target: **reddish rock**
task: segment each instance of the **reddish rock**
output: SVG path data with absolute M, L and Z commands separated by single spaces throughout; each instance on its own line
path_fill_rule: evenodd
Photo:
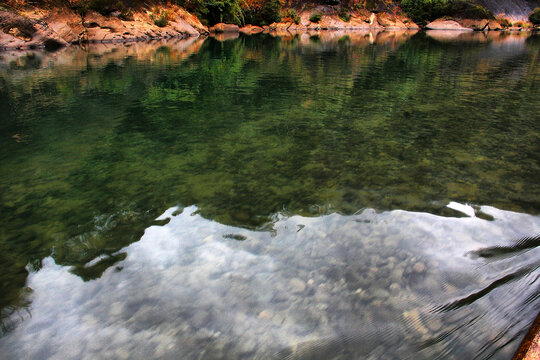
M 406 26 L 407 24 L 407 29 L 414 30 L 418 30 L 421 28 L 416 23 L 411 20 L 407 19 Z
M 390 15 L 391 14 L 381 13 L 377 18 L 378 23 L 382 26 L 385 27 L 402 27 L 398 25 L 401 25 L 399 21 L 397 21 L 395 17 Z
M 245 34 L 254 34 L 259 33 L 264 31 L 264 29 L 263 28 L 258 26 L 254 26 L 250 24 L 247 25 L 239 29 L 239 31 Z
M 105 17 L 98 13 L 93 11 L 89 11 L 84 17 L 83 25 L 88 28 L 94 28 L 98 27 L 104 29 L 108 29 L 114 32 L 122 32 L 125 28 L 121 20 L 116 17 Z
M 178 6 L 172 6 L 172 8 L 175 12 L 175 14 L 184 21 L 197 31 L 200 34 L 208 34 L 208 28 L 202 24 L 198 18 L 184 9 Z
M 459 19 L 455 21 L 462 26 L 477 31 L 498 30 L 502 30 L 503 28 L 498 21 L 494 20 L 482 19 Z
M 20 40 L 25 41 L 29 41 L 31 40 L 31 36 L 25 35 L 19 28 L 15 27 L 11 28 L 8 28 L 10 29 L 6 32 L 10 35 Z
M 126 38 L 121 33 L 115 32 L 107 28 L 93 27 L 87 29 L 86 35 L 89 42 L 117 42 L 122 41 Z
M 386 28 L 395 29 L 419 29 L 419 26 L 415 24 L 412 20 L 402 16 L 395 15 L 391 13 L 382 13 L 377 15 L 377 20 L 380 25 Z
M 540 359 L 540 314 L 539 314 L 532 325 L 525 337 L 522 341 L 519 348 L 514 355 L 513 360 L 534 360 Z
M 78 42 L 119 42 L 155 39 L 182 38 L 189 36 L 197 36 L 208 33 L 207 28 L 202 25 L 197 18 L 178 6 L 174 5 L 169 5 L 166 10 L 170 13 L 169 22 L 165 27 L 159 27 L 155 24 L 151 13 L 146 11 L 138 11 L 133 14 L 132 21 L 122 21 L 118 15 L 106 17 L 96 12 L 90 11 L 83 18 L 73 11 L 67 8 L 42 9 L 36 8 L 30 8 L 23 10 L 18 14 L 6 11 L 0 11 L 0 49 L 23 49 L 35 47 L 56 47 Z
M 490 20 L 487 26 L 488 26 L 489 30 L 496 30 L 498 31 L 503 29 L 503 28 L 499 22 L 495 20 Z
M 46 24 L 29 19 L 17 14 L 12 13 L 5 11 L 0 11 L 0 32 L 2 33 L 0 37 L 0 47 L 5 49 L 16 48 L 24 49 L 38 47 L 56 47 L 68 45 L 63 39 L 51 29 Z
M 171 12 L 170 19 L 167 25 L 162 27 L 155 25 L 152 17 L 148 14 L 140 12 L 135 13 L 133 17 L 134 21 L 123 21 L 115 17 L 106 17 L 94 12 L 89 12 L 84 18 L 84 24 L 87 28 L 86 30 L 87 40 L 90 42 L 112 42 L 144 40 L 167 38 L 179 38 L 189 36 L 199 36 L 199 31 L 195 28 L 176 12 Z
M 272 23 L 269 27 L 271 31 L 283 32 L 287 32 L 293 25 L 296 25 L 292 22 L 287 22 L 285 23 Z
M 243 27 L 239 28 L 239 32 L 241 32 L 247 34 L 251 34 L 252 25 L 250 24 L 248 24 Z
M 68 43 L 72 43 L 80 41 L 84 37 L 85 29 L 82 24 L 81 17 L 73 12 L 66 9 L 55 9 L 44 18 L 44 20 L 52 30 Z
M 219 23 L 210 28 L 210 32 L 220 33 L 229 32 L 239 32 L 239 28 L 237 25 L 231 24 Z
M 364 21 L 366 20 L 362 18 L 357 18 L 353 17 L 349 23 L 350 29 L 356 29 L 365 31 L 370 29 L 369 20 L 368 18 L 367 20 L 368 22 Z
M 10 34 L 6 34 L 6 33 L 0 30 L 0 50 L 3 49 L 13 49 L 22 48 L 26 45 L 25 41 L 14 36 Z
M 0 31 L 9 36 L 22 41 L 27 42 L 31 40 L 37 30 L 34 28 L 35 22 L 22 16 L 5 11 L 0 11 Z
M 199 31 L 189 23 L 185 20 L 182 18 L 176 18 L 174 21 L 170 21 L 169 26 L 170 26 L 175 30 L 180 33 L 187 34 L 190 36 L 199 36 Z
M 329 16 L 324 16 L 320 22 L 319 23 L 322 29 L 338 30 L 343 29 L 349 28 L 352 26 L 351 21 L 347 22 L 345 22 L 335 15 L 331 15 Z

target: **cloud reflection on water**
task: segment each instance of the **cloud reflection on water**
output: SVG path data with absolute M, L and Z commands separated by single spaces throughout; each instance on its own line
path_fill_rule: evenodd
M 485 247 L 505 244 L 523 236 L 540 233 L 540 217 L 500 210 L 485 206 L 480 210 L 494 217 L 493 222 L 474 217 L 456 218 L 399 210 L 378 213 L 370 209 L 352 217 L 334 214 L 313 218 L 297 216 L 286 217 L 279 215 L 272 232 L 259 232 L 224 225 L 199 216 L 195 205 L 184 209 L 170 208 L 159 219 L 171 218 L 167 225 L 148 227 L 140 240 L 121 250 L 128 257 L 106 271 L 101 278 L 86 282 L 47 257 L 41 270 L 30 275 L 28 285 L 33 290 L 30 314 L 20 326 L 0 340 L 0 346 L 7 358 L 186 358 L 306 358 L 420 358 L 483 358 L 493 353 L 495 358 L 506 359 L 517 346 L 520 333 L 534 317 L 538 306 L 529 299 L 537 297 L 538 249 L 493 262 L 470 258 L 466 253 Z M 494 289 L 470 304 L 444 312 L 433 311 L 436 307 L 480 291 L 492 282 L 520 269 L 531 269 L 521 277 Z M 227 238 L 226 233 L 246 236 L 245 242 Z

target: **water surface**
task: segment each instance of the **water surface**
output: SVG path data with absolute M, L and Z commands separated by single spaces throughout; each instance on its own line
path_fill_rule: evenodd
M 509 358 L 538 312 L 540 177 L 539 36 L 445 32 L 411 33 L 325 33 L 278 36 L 265 35 L 227 39 L 190 39 L 186 41 L 63 49 L 55 53 L 0 52 L 0 265 L 2 334 L 0 348 L 8 358 L 344 358 L 402 359 L 407 358 Z

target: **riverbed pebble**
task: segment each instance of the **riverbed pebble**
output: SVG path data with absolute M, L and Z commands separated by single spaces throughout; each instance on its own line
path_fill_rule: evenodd
M 289 281 L 289 283 L 292 293 L 302 293 L 306 289 L 306 285 L 305 284 L 301 279 L 297 278 L 294 278 Z
M 418 262 L 414 264 L 413 269 L 416 273 L 423 273 L 425 270 L 426 269 L 424 264 L 422 262 Z

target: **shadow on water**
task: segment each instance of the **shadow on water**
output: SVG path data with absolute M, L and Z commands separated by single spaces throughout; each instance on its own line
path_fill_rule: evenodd
M 535 236 L 530 236 L 524 237 L 514 242 L 508 246 L 498 246 L 492 247 L 476 250 L 469 254 L 474 257 L 479 257 L 496 260 L 505 257 L 513 256 L 520 253 L 534 249 L 540 246 L 540 234 Z
M 317 34 L 289 34 L 281 38 L 263 34 L 259 36 L 126 45 L 96 45 L 87 49 L 67 48 L 51 53 L 0 53 L 0 195 L 0 279 L 3 291 L 0 300 L 5 333 L 12 328 L 13 313 L 28 306 L 34 294 L 27 282 L 28 274 L 40 273 L 43 259 L 50 257 L 89 284 L 98 280 L 108 268 L 122 273 L 130 252 L 118 252 L 141 239 L 160 213 L 173 204 L 196 205 L 199 216 L 227 226 L 275 235 L 277 214 L 317 217 L 336 212 L 347 216 L 365 208 L 425 212 L 451 219 L 463 215 L 446 206 L 450 201 L 491 205 L 502 209 L 537 215 L 540 205 L 538 154 L 540 141 L 536 110 L 540 96 L 538 87 L 540 38 L 530 35 L 431 33 L 347 33 L 321 32 Z M 481 287 L 452 286 L 463 291 L 454 299 L 469 304 L 512 282 L 520 282 L 537 272 L 533 265 L 498 276 Z M 505 259 L 518 247 L 532 245 L 514 256 L 525 256 L 536 249 L 537 233 L 518 233 L 514 236 L 534 236 L 521 245 L 501 245 L 503 237 L 494 237 L 487 247 L 470 248 L 475 261 Z M 249 244 L 252 238 L 236 230 L 221 234 L 223 240 Z M 295 231 L 304 232 L 304 224 L 298 224 Z M 333 333 L 328 343 L 331 348 L 336 338 Z M 453 304 L 447 299 L 436 304 Z M 333 229 L 321 230 L 331 236 Z

